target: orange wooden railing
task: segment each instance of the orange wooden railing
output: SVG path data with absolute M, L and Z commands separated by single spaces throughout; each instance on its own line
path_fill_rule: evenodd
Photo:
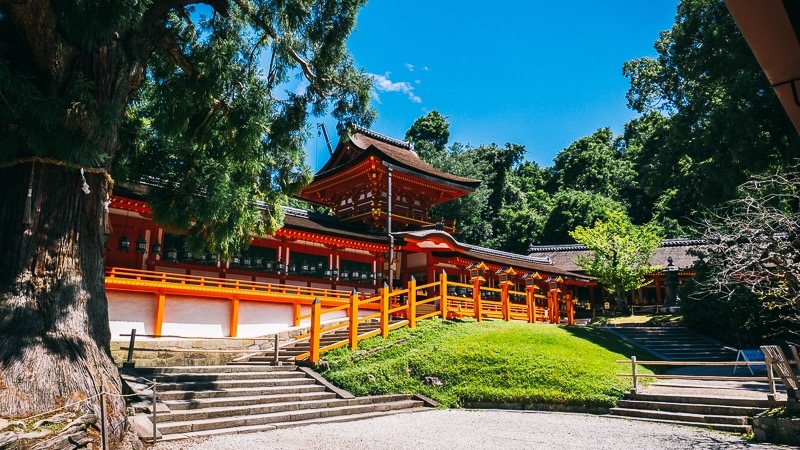
M 405 289 L 390 290 L 386 285 L 375 295 L 329 289 L 322 289 L 288 285 L 117 268 L 107 270 L 105 281 L 107 290 L 150 292 L 157 298 L 154 336 L 160 336 L 164 317 L 164 305 L 167 294 L 229 300 L 231 304 L 230 331 L 231 337 L 236 337 L 240 300 L 257 301 L 292 304 L 294 309 L 293 325 L 297 326 L 304 320 L 309 320 L 310 331 L 296 339 L 309 339 L 310 351 L 296 357 L 297 361 L 307 359 L 317 363 L 321 353 L 347 345 L 356 350 L 359 341 L 379 334 L 385 338 L 391 330 L 407 326 L 414 329 L 418 321 L 434 317 L 450 318 L 459 317 L 472 317 L 479 321 L 486 318 L 554 323 L 560 322 L 560 306 L 564 304 L 568 324 L 574 324 L 574 312 L 571 296 L 567 295 L 565 301 L 559 301 L 558 291 L 553 290 L 544 295 L 538 294 L 535 287 L 528 287 L 524 292 L 511 290 L 508 285 L 497 288 L 482 286 L 479 280 L 466 284 L 449 281 L 443 271 L 438 281 L 420 285 L 412 278 Z M 347 339 L 321 347 L 320 336 L 344 328 L 349 328 Z M 380 328 L 359 333 L 360 324 L 377 319 Z M 536 306 L 536 299 L 547 302 L 547 309 Z M 310 312 L 301 315 L 303 306 L 309 306 Z M 469 290 L 473 291 L 471 297 L 465 296 Z M 462 295 L 456 295 L 460 288 Z

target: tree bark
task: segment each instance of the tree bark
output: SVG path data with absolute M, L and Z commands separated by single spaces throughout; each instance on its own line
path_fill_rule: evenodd
M 82 190 L 82 181 L 79 168 L 52 162 L 36 161 L 31 177 L 31 161 L 0 168 L 0 274 L 0 417 L 25 418 L 63 407 L 76 412 L 100 414 L 99 398 L 92 398 L 103 392 L 113 395 L 105 396 L 108 413 L 108 432 L 113 442 L 121 440 L 125 427 L 124 402 L 120 396 L 120 379 L 110 353 L 110 332 L 104 282 L 104 249 L 106 237 L 103 233 L 104 203 L 109 188 L 106 176 L 101 173 L 87 173 L 85 177 L 91 191 L 86 195 Z M 32 183 L 32 225 L 23 224 L 28 183 Z

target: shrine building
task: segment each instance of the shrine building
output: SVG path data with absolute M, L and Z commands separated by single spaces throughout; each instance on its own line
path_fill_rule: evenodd
M 356 293 L 360 296 L 376 295 L 383 287 L 401 289 L 411 281 L 421 285 L 444 278 L 451 283 L 444 301 L 472 297 L 470 270 L 479 266 L 486 291 L 476 295 L 489 302 L 500 297 L 500 283 L 510 291 L 508 303 L 525 303 L 522 292 L 526 287 L 553 293 L 554 304 L 541 295 L 535 298 L 536 307 L 551 310 L 541 320 L 569 322 L 576 290 L 594 284 L 589 277 L 560 268 L 550 257 L 520 255 L 459 242 L 457 222 L 429 216 L 431 207 L 473 192 L 481 181 L 448 174 L 431 167 L 417 156 L 412 145 L 359 127 L 352 136 L 339 142 L 329 161 L 318 171 L 313 181 L 300 192 L 299 199 L 331 209 L 332 216 L 285 206 L 284 225 L 272 235 L 254 238 L 248 249 L 226 261 L 211 253 L 193 254 L 185 249 L 182 235 L 153 222 L 146 200 L 148 186 L 118 187 L 111 199 L 110 212 L 113 233 L 108 240 L 106 256 L 106 287 L 113 340 L 135 328 L 138 335 L 203 338 L 214 337 L 255 337 L 302 325 L 309 307 L 306 298 L 345 299 Z M 459 314 L 455 308 L 447 314 Z

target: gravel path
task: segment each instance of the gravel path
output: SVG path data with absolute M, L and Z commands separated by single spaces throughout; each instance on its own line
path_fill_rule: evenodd
M 248 434 L 218 436 L 209 438 L 167 442 L 158 444 L 155 450 L 196 450 L 203 449 L 226 450 L 282 449 L 326 450 L 388 449 L 467 449 L 472 450 L 495 449 L 543 449 L 554 450 L 587 449 L 637 450 L 648 449 L 668 450 L 675 449 L 749 449 L 756 450 L 789 448 L 785 446 L 753 443 L 743 440 L 740 435 L 658 423 L 635 421 L 583 414 L 484 410 L 432 410 L 424 412 L 401 414 L 351 422 L 308 426 Z

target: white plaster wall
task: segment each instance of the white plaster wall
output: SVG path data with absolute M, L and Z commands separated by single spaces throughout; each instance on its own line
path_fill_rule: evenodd
M 239 320 L 237 337 L 256 337 L 287 329 L 292 325 L 293 317 L 293 306 L 289 304 L 270 303 L 255 301 L 240 301 L 239 308 Z
M 204 277 L 215 278 L 219 278 L 220 276 L 219 272 L 215 271 L 209 271 L 197 270 L 193 269 L 192 272 L 192 276 Z
M 227 273 L 226 276 L 227 279 L 241 280 L 244 281 L 252 281 L 252 277 L 247 275 L 237 274 Z
M 162 328 L 162 335 L 171 335 L 191 337 L 230 337 L 230 322 L 231 302 L 224 300 L 214 300 L 186 297 L 168 297 L 165 303 L 164 320 Z
M 153 334 L 157 303 L 154 295 L 145 293 L 129 292 L 107 291 L 109 322 L 111 330 L 111 339 L 127 341 L 130 337 L 121 337 L 120 334 L 130 334 L 131 329 L 135 328 L 137 334 Z
M 159 265 L 155 267 L 155 271 L 158 272 L 162 272 L 178 274 L 186 274 L 186 270 L 181 268 L 178 268 L 170 266 L 165 266 Z
M 266 283 L 279 284 L 280 280 L 276 277 L 256 277 L 256 281 L 259 282 Z

